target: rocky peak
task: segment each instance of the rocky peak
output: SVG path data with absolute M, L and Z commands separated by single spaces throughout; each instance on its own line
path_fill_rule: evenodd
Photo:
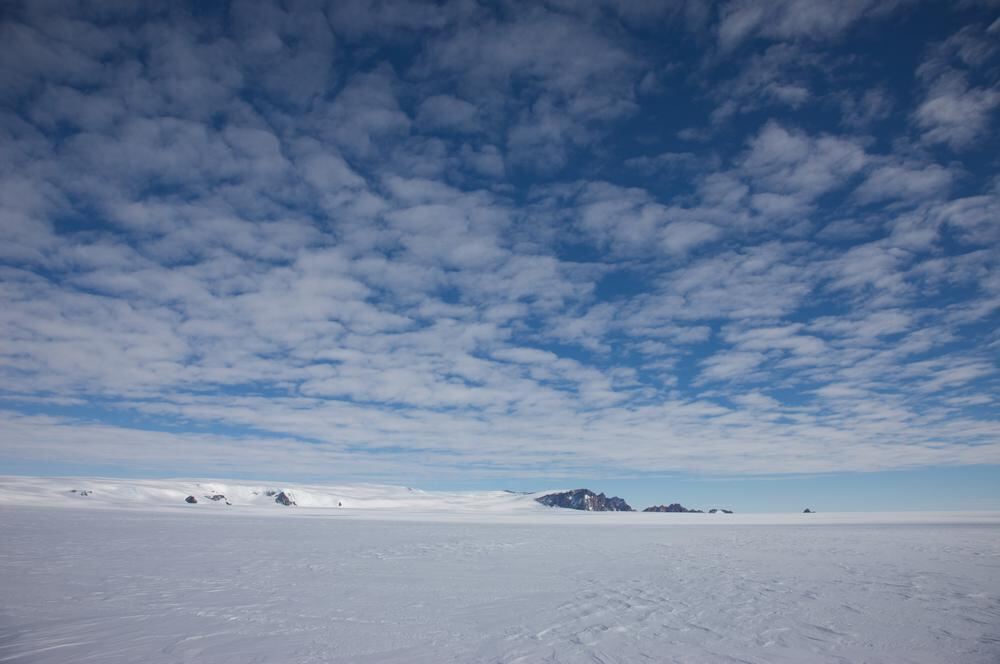
M 667 505 L 662 505 L 649 507 L 643 510 L 643 512 L 656 512 L 679 513 L 703 513 L 703 510 L 689 509 L 678 503 Z
M 596 494 L 588 489 L 577 489 L 564 492 L 549 494 L 536 498 L 537 502 L 547 506 L 589 511 L 635 511 L 620 497 L 607 497 L 604 493 Z
M 296 506 L 296 503 L 293 496 L 292 496 L 291 492 L 282 491 L 276 494 L 275 501 L 276 503 L 287 506 Z

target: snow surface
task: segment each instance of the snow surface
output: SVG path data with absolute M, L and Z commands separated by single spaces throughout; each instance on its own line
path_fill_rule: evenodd
M 708 515 L 575 512 L 537 505 L 532 496 L 505 493 L 445 494 L 375 486 L 317 487 L 172 480 L 133 482 L 91 479 L 0 478 L 0 662 L 214 662 L 401 662 L 1000 662 L 1000 514 Z M 265 491 L 291 491 L 300 507 L 279 506 Z M 225 494 L 234 505 L 201 500 L 215 493 Z M 200 498 L 196 506 L 182 502 L 188 494 Z

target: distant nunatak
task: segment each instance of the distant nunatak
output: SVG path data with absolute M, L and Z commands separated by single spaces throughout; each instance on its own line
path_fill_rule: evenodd
M 537 502 L 547 506 L 588 511 L 635 511 L 624 499 L 617 497 L 608 497 L 603 493 L 598 494 L 588 489 L 577 489 L 569 491 L 549 494 L 536 498 Z M 642 512 L 697 513 L 704 513 L 704 510 L 690 509 L 686 508 L 678 503 L 648 507 Z M 732 514 L 732 510 L 714 508 L 707 511 L 713 514 L 717 513 Z

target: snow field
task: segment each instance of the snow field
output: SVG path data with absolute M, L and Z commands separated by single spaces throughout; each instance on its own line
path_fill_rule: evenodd
M 198 507 L 109 509 L 0 506 L 0 662 L 129 662 L 294 663 L 591 662 L 1000 662 L 1000 529 L 994 520 L 927 518 L 923 524 L 842 524 L 835 523 L 690 525 L 678 520 L 689 515 L 572 514 L 528 505 L 474 518 L 441 508 L 432 519 L 410 512 L 281 508 Z M 612 516 L 633 517 L 633 523 L 610 520 Z

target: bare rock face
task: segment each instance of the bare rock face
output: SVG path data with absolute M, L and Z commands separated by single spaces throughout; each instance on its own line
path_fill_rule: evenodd
M 185 502 L 191 504 L 195 504 L 199 501 L 193 496 L 190 495 L 185 498 Z
M 662 505 L 649 507 L 643 510 L 643 512 L 656 512 L 679 513 L 703 513 L 703 510 L 690 509 L 686 508 L 678 503 L 667 505 Z
M 281 491 L 276 495 L 275 500 L 276 503 L 287 506 L 296 506 L 296 502 L 290 492 Z
M 803 512 L 803 513 L 808 514 L 816 513 L 814 511 L 809 508 L 806 508 Z
M 570 491 L 545 495 L 535 499 L 540 503 L 547 506 L 589 511 L 635 511 L 620 497 L 607 497 L 604 493 L 597 494 L 587 489 L 578 489 Z
M 203 496 L 207 499 L 215 502 L 227 500 L 223 494 L 212 494 L 214 495 L 209 495 Z
M 719 513 L 720 512 L 724 514 L 733 514 L 732 510 L 713 508 L 708 511 L 711 514 Z

